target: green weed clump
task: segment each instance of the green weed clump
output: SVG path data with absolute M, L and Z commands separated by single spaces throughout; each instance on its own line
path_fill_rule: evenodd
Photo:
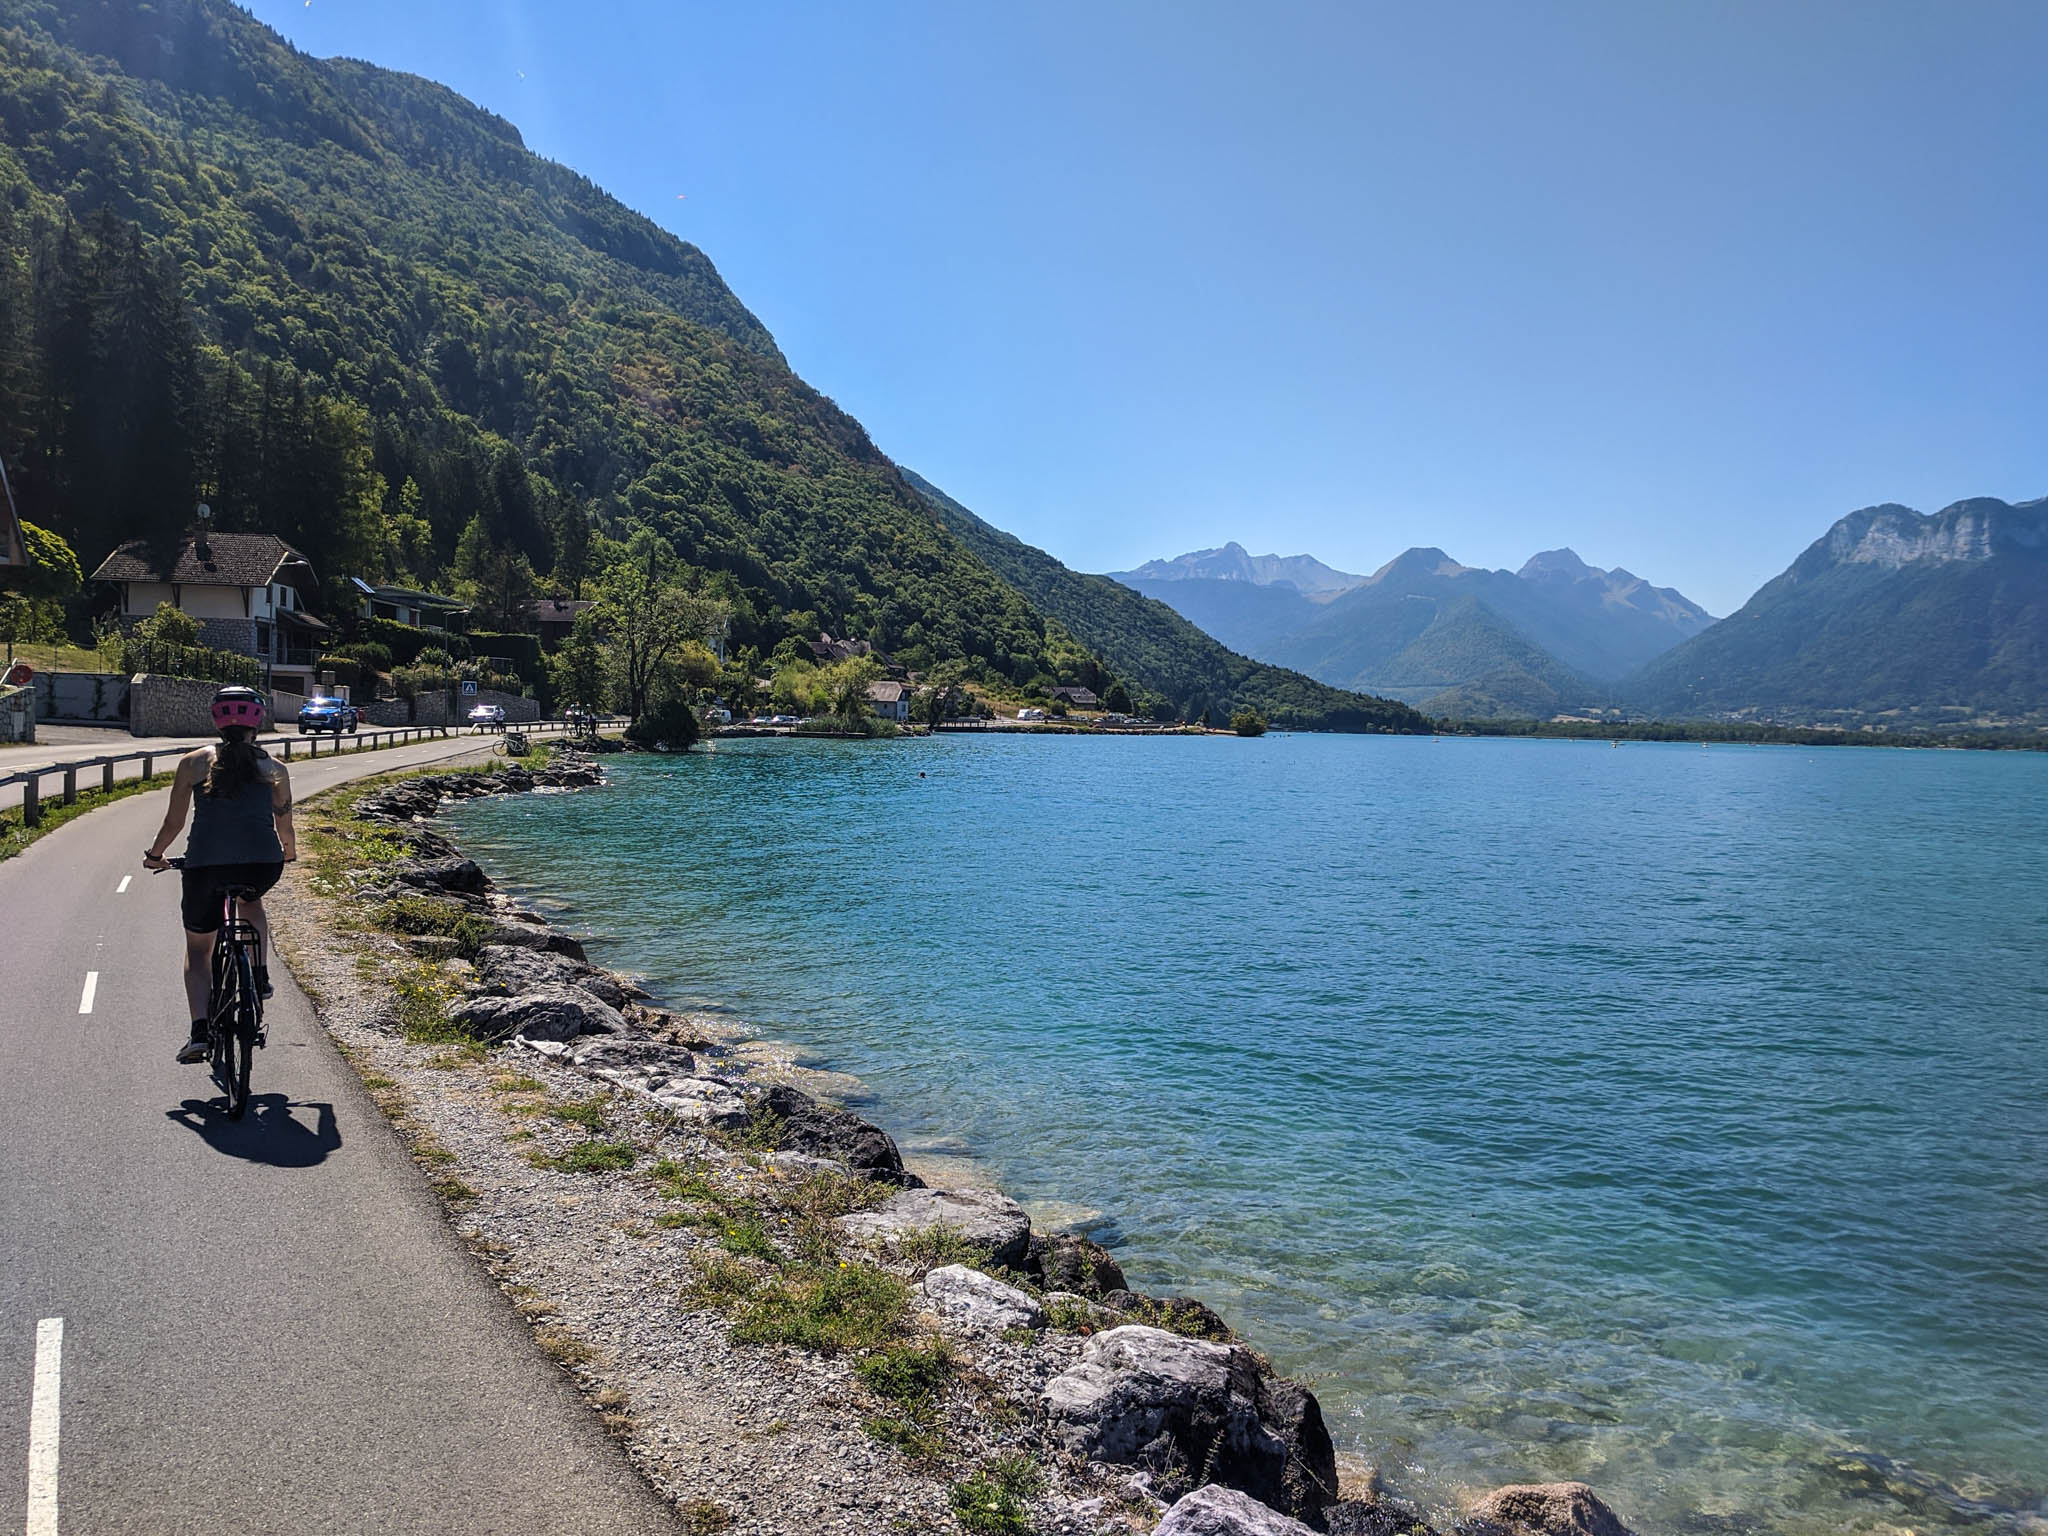
M 610 1092 L 602 1092 L 587 1099 L 549 1103 L 545 1111 L 548 1116 L 561 1122 L 578 1125 L 594 1136 L 605 1129 L 607 1124 L 606 1112 L 613 1096 Z
M 826 1355 L 879 1349 L 903 1336 L 909 1311 L 909 1291 L 903 1280 L 872 1266 L 844 1261 L 836 1265 L 806 1265 L 783 1272 L 754 1289 L 741 1306 L 731 1332 L 735 1342 L 742 1344 L 789 1344 Z
M 1049 1326 L 1060 1332 L 1088 1334 L 1096 1330 L 1094 1309 L 1084 1301 L 1074 1299 L 1062 1298 L 1046 1303 L 1045 1312 Z
M 1043 1486 L 1043 1476 L 1036 1464 L 1024 1455 L 1008 1455 L 991 1460 L 984 1468 L 954 1486 L 949 1495 L 950 1507 L 967 1536 L 1029 1536 L 1031 1528 L 1027 1503 Z
M 755 1259 L 771 1264 L 781 1264 L 782 1256 L 769 1235 L 764 1223 L 756 1217 L 748 1217 L 741 1220 L 726 1223 L 720 1231 L 719 1242 L 724 1249 L 738 1257 Z
M 719 1311 L 731 1311 L 750 1298 L 756 1284 L 754 1273 L 724 1252 L 708 1252 L 699 1257 L 695 1276 L 683 1293 L 685 1300 L 696 1306 Z
M 647 1169 L 647 1176 L 654 1182 L 657 1193 L 663 1200 L 700 1203 L 724 1211 L 732 1202 L 732 1196 L 722 1190 L 700 1171 L 665 1157 Z
M 487 919 L 452 902 L 422 895 L 404 895 L 380 903 L 370 914 L 375 925 L 388 931 L 411 936 L 433 935 L 456 939 L 459 954 L 473 959 L 482 946 L 496 935 L 496 926 Z
M 1232 1336 L 1229 1329 L 1204 1308 L 1170 1299 L 1162 1300 L 1140 1296 L 1121 1310 L 1125 1316 L 1139 1323 L 1188 1337 L 1216 1342 L 1228 1342 Z
M 907 1234 L 896 1247 L 897 1255 L 923 1272 L 957 1263 L 984 1270 L 989 1266 L 991 1255 L 987 1246 L 967 1240 L 958 1229 L 942 1223 Z
M 885 1346 L 860 1361 L 855 1371 L 865 1385 L 878 1396 L 900 1406 L 921 1418 L 934 1406 L 957 1365 L 952 1351 L 943 1339 L 926 1344 L 902 1344 Z
M 605 1172 L 630 1169 L 636 1161 L 635 1149 L 628 1143 L 588 1139 L 555 1156 L 537 1152 L 528 1155 L 535 1166 L 566 1172 Z
M 424 966 L 401 969 L 391 980 L 396 1000 L 396 1017 L 402 1037 L 411 1043 L 454 1047 L 469 1059 L 480 1059 L 487 1053 L 484 1044 L 448 1018 L 447 1009 L 455 994 L 440 974 Z
M 863 1420 L 863 1429 L 876 1443 L 891 1447 L 913 1462 L 928 1463 L 939 1460 L 944 1454 L 946 1443 L 943 1435 L 927 1423 L 906 1416 L 878 1415 Z

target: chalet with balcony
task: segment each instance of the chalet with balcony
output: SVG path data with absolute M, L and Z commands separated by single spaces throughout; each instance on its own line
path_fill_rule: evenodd
M 310 565 L 296 550 L 275 535 L 214 533 L 203 530 L 172 546 L 136 539 L 120 546 L 92 573 L 92 580 L 117 587 L 121 623 L 128 627 L 153 615 L 165 601 L 199 622 L 201 644 L 257 658 L 269 668 L 271 688 L 303 694 L 311 691 L 316 653 L 328 643 L 329 627 L 305 609 L 302 592 L 317 586 Z

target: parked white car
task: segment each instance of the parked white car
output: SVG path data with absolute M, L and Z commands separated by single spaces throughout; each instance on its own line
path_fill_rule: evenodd
M 481 703 L 471 709 L 467 717 L 468 723 L 476 730 L 489 730 L 502 729 L 505 723 L 505 712 L 503 706 Z

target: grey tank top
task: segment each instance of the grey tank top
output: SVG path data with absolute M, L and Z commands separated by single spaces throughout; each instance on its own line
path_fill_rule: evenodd
M 188 868 L 250 863 L 281 863 L 284 855 L 275 829 L 271 784 L 259 777 L 234 796 L 218 798 L 206 794 L 203 781 L 193 795 L 193 819 L 185 857 Z

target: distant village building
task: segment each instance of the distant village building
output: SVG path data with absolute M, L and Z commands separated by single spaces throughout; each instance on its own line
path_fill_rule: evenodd
M 867 691 L 868 700 L 875 714 L 882 719 L 901 723 L 908 721 L 910 690 L 904 683 L 892 681 L 880 681 L 869 684 Z
M 809 643 L 809 648 L 818 665 L 828 665 L 852 659 L 871 656 L 886 663 L 886 659 L 868 641 L 835 639 L 827 632 L 821 632 L 817 640 Z
M 536 628 L 543 648 L 551 651 L 569 636 L 578 617 L 592 606 L 591 600 L 546 598 L 537 600 L 527 605 L 526 614 Z
M 317 586 L 310 564 L 296 550 L 274 535 L 199 532 L 170 550 L 140 539 L 120 545 L 94 572 L 91 579 L 118 587 L 120 621 L 127 627 L 151 616 L 166 601 L 199 622 L 201 644 L 253 657 L 269 666 L 271 687 L 294 693 L 310 692 L 316 652 L 328 642 L 329 627 L 305 610 L 300 588 Z
M 460 628 L 468 613 L 467 607 L 454 598 L 389 585 L 373 584 L 358 577 L 350 577 L 349 583 L 360 617 L 391 621 L 417 628 L 439 632 Z
M 1094 692 L 1085 686 L 1072 686 L 1062 685 L 1049 690 L 1052 699 L 1063 701 L 1072 708 L 1089 709 L 1096 709 L 1100 707 L 1100 700 Z

